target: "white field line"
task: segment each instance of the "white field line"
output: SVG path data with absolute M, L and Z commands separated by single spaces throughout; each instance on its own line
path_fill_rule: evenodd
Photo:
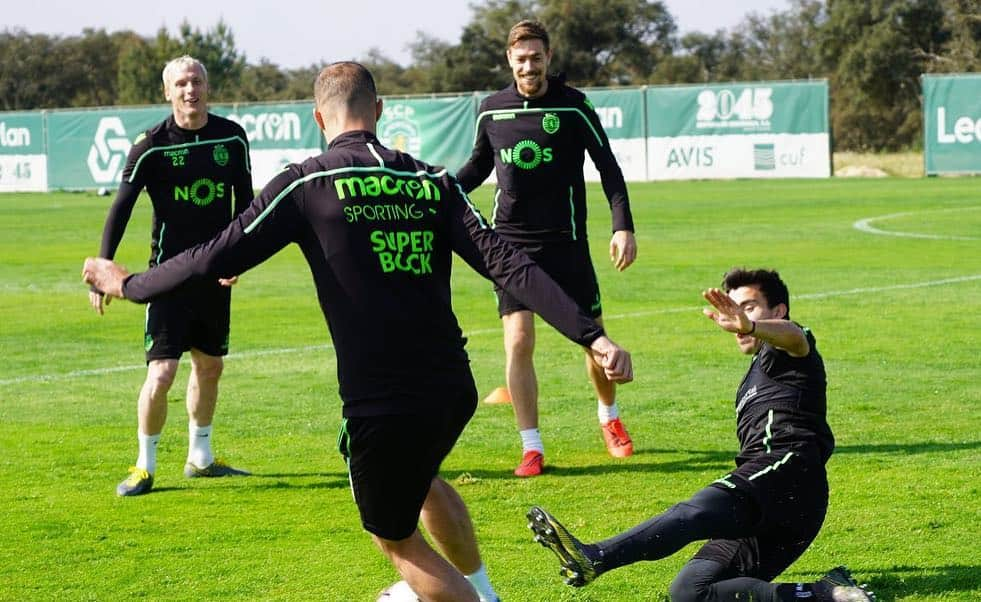
M 981 280 L 981 274 L 963 276 L 937 280 L 877 287 L 867 287 L 798 295 L 791 296 L 794 299 L 818 299 L 857 294 L 930 287 Z M 29 382 L 48 382 L 70 380 L 78 378 L 130 371 L 145 370 L 145 364 L 80 370 L 62 373 L 25 376 L 8 379 L 0 379 L 0 386 L 11 385 Z M 297 347 L 246 351 L 228 354 L 227 359 L 245 359 L 273 355 L 279 355 L 312 351 L 324 351 L 334 349 L 330 344 Z M 695 312 L 705 306 L 693 306 L 669 308 L 604 316 L 605 321 L 672 313 Z M 463 334 L 469 338 L 480 335 L 497 334 L 501 332 L 500 328 L 477 329 Z
M 882 230 L 871 225 L 871 222 L 891 219 L 924 213 L 945 212 L 972 210 L 981 209 L 981 207 L 975 207 L 969 207 L 927 210 L 896 213 L 862 219 L 853 223 L 853 228 L 870 234 L 927 239 L 950 240 L 981 240 L 981 237 L 942 235 L 926 234 L 922 233 Z

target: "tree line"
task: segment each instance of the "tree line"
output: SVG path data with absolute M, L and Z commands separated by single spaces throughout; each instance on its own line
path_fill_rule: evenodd
M 511 77 L 503 52 L 510 25 L 523 18 L 537 18 L 549 28 L 554 54 L 552 70 L 565 72 L 570 83 L 579 87 L 823 78 L 830 80 L 832 133 L 836 150 L 890 150 L 920 146 L 922 139 L 920 74 L 981 71 L 981 8 L 976 0 L 790 0 L 788 9 L 764 15 L 753 12 L 732 29 L 680 35 L 674 18 L 660 0 L 487 0 L 472 5 L 472 15 L 456 42 L 442 41 L 419 31 L 410 47 L 412 60 L 408 67 L 397 63 L 375 48 L 356 58 L 375 73 L 380 94 L 387 95 L 494 90 L 509 84 Z M 236 46 L 233 33 L 224 21 L 205 31 L 184 21 L 173 36 L 164 27 L 152 38 L 129 31 L 84 30 L 78 35 L 64 37 L 6 29 L 0 32 L 0 111 L 69 107 L 162 103 L 160 72 L 165 61 L 187 52 L 207 65 L 214 102 L 295 100 L 312 98 L 312 83 L 322 64 L 286 70 L 265 59 L 251 64 Z

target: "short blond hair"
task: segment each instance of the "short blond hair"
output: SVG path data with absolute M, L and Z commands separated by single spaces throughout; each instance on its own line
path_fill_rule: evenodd
M 173 59 L 166 64 L 162 72 L 162 79 L 165 87 L 169 86 L 177 70 L 181 68 L 186 68 L 190 66 L 198 66 L 206 83 L 208 79 L 207 70 L 203 63 L 196 59 L 188 55 L 184 55 Z
M 314 85 L 314 98 L 318 107 L 335 103 L 355 111 L 374 111 L 377 95 L 375 83 L 373 77 L 368 69 L 359 63 L 350 61 L 342 61 L 330 64 L 324 67 L 318 75 Z

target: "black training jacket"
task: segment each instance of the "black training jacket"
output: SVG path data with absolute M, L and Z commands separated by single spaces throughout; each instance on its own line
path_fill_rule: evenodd
M 594 108 L 583 93 L 564 84 L 563 78 L 549 78 L 547 91 L 541 98 L 529 99 L 521 96 L 514 83 L 485 99 L 480 106 L 476 127 L 475 142 L 471 157 L 456 175 L 465 192 L 469 192 L 481 184 L 495 168 L 497 182 L 492 219 L 496 230 L 506 238 L 526 242 L 545 242 L 586 240 L 586 192 L 583 174 L 583 162 L 587 152 L 599 171 L 603 188 L 612 212 L 612 231 L 634 229 L 624 178 Z
M 834 437 L 826 419 L 826 375 L 823 361 L 812 333 L 805 327 L 804 332 L 810 347 L 809 354 L 799 359 L 767 343 L 763 344 L 755 356 L 737 391 L 736 405 L 737 433 L 740 443 L 739 463 L 761 454 L 768 454 L 776 450 L 790 450 L 809 455 L 822 463 L 826 462 L 834 449 Z
M 150 261 L 151 266 L 201 242 L 207 241 L 224 228 L 253 198 L 249 146 L 244 130 L 235 122 L 209 113 L 206 125 L 198 130 L 185 130 L 176 124 L 172 115 L 137 137 L 129 152 L 119 190 L 107 216 L 100 249 L 100 257 L 113 258 L 127 226 L 133 208 L 142 189 L 146 188 L 153 205 L 153 218 Z

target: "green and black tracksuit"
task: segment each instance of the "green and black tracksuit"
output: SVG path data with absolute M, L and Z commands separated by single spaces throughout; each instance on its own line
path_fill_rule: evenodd
M 593 107 L 583 93 L 565 84 L 562 78 L 549 78 L 547 90 L 542 97 L 531 99 L 522 97 L 514 83 L 488 97 L 481 103 L 477 120 L 474 146 L 470 160 L 455 174 L 466 193 L 480 185 L 495 168 L 497 184 L 494 203 L 493 222 L 497 232 L 509 240 L 532 243 L 582 240 L 586 238 L 587 205 L 583 166 L 587 152 L 601 175 L 602 184 L 612 212 L 612 231 L 634 229 L 625 182 L 604 130 Z
M 601 315 L 600 293 L 588 248 L 586 188 L 583 173 L 584 160 L 587 152 L 599 172 L 612 214 L 612 231 L 634 230 L 625 181 L 597 114 L 583 93 L 566 85 L 563 77 L 549 78 L 546 94 L 534 99 L 522 97 L 514 83 L 485 99 L 480 106 L 471 158 L 456 174 L 464 190 L 468 192 L 480 185 L 494 169 L 497 181 L 492 216 L 493 226 L 501 236 L 518 245 L 546 270 L 581 307 L 595 317 Z M 499 313 L 503 315 L 528 308 L 498 288 Z
M 232 121 L 209 113 L 206 125 L 196 131 L 178 127 L 172 115 L 137 137 L 129 152 L 116 198 L 109 210 L 102 237 L 100 257 L 114 258 L 140 193 L 144 188 L 148 192 L 153 208 L 149 265 L 152 266 L 216 235 L 253 200 L 253 193 L 248 142 L 244 130 Z M 228 321 L 230 290 L 211 280 L 184 287 L 148 309 L 146 338 L 148 359 L 176 358 L 192 346 L 216 356 L 227 353 Z

